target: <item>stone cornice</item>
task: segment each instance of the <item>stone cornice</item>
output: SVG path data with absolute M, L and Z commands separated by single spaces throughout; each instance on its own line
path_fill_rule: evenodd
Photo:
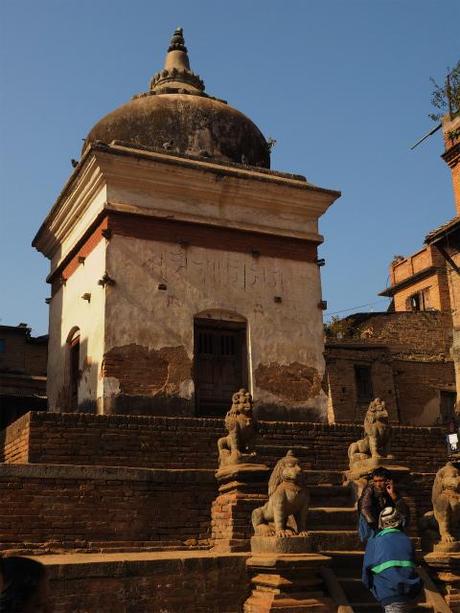
M 317 220 L 339 196 L 340 192 L 316 187 L 296 176 L 248 167 L 228 165 L 143 149 L 134 149 L 125 145 L 96 143 L 87 150 L 34 238 L 32 245 L 49 258 L 54 258 L 53 269 L 58 266 L 82 236 L 80 230 L 72 237 L 71 233 L 85 214 L 88 218 L 83 225 L 89 226 L 104 209 L 206 224 L 322 242 L 322 238 L 317 232 Z M 106 190 L 97 203 L 90 208 L 101 189 Z
M 322 237 L 317 234 L 317 220 L 340 194 L 315 187 L 301 180 L 263 173 L 252 170 L 235 169 L 229 166 L 223 167 L 212 163 L 192 161 L 158 153 L 149 152 L 134 156 L 122 149 L 115 152 L 111 147 L 110 152 L 98 154 L 99 160 L 108 184 L 108 199 L 112 210 L 171 218 L 186 221 L 321 241 Z M 133 187 L 136 191 L 132 199 Z M 144 206 L 148 198 L 149 206 Z
M 94 156 L 85 155 L 77 168 L 71 176 L 60 195 L 42 224 L 32 242 L 32 246 L 50 259 L 68 236 L 75 223 L 88 208 L 95 196 L 104 186 L 105 180 Z
M 92 150 L 109 151 L 115 154 L 138 158 L 151 159 L 178 166 L 193 167 L 216 174 L 221 174 L 243 178 L 250 178 L 285 184 L 302 189 L 320 192 L 328 194 L 336 199 L 341 195 L 340 191 L 322 188 L 307 182 L 305 178 L 299 175 L 239 164 L 214 161 L 207 161 L 201 158 L 185 155 L 167 153 L 145 147 L 139 148 L 119 141 L 115 141 L 109 145 L 97 144 L 92 146 Z

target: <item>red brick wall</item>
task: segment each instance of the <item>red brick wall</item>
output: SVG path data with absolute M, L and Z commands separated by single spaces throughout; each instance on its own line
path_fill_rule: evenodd
M 384 343 L 394 352 L 400 352 L 411 355 L 416 354 L 424 354 L 435 356 L 442 354 L 448 357 L 452 339 L 452 322 L 450 313 L 430 311 L 426 312 L 399 312 L 386 314 L 382 313 L 371 314 L 357 326 L 356 337 L 372 342 Z
M 7 428 L 0 432 L 0 447 L 1 451 L 0 460 L 7 463 L 24 463 L 28 462 L 28 458 L 30 441 L 30 417 L 33 413 L 28 413 L 17 420 Z
M 87 548 L 88 542 L 107 541 L 159 541 L 172 540 L 182 543 L 194 539 L 193 544 L 207 544 L 210 536 L 210 514 L 212 500 L 217 496 L 217 487 L 213 471 L 125 469 L 118 467 L 62 466 L 42 465 L 4 465 L 0 466 L 0 489 L 2 502 L 0 506 L 0 540 L 3 549 L 15 543 L 68 543 Z
M 30 419 L 29 450 L 28 462 L 70 464 L 140 466 L 156 468 L 202 468 L 215 469 L 217 465 L 216 442 L 224 433 L 223 420 L 217 419 L 151 417 L 139 416 L 100 416 L 80 414 L 32 413 L 22 419 Z M 259 422 L 258 455 L 260 460 L 271 466 L 291 447 L 303 462 L 311 464 L 311 468 L 341 470 L 348 468 L 347 450 L 350 443 L 363 436 L 362 425 L 350 424 L 328 424 L 296 422 Z M 394 427 L 392 451 L 398 461 L 420 472 L 435 471 L 445 460 L 444 432 L 441 428 Z M 14 439 L 14 425 L 6 430 L 6 437 Z
M 439 362 L 399 360 L 395 360 L 394 365 L 396 386 L 401 410 L 401 422 L 409 425 L 419 423 L 423 420 L 427 423 L 434 423 L 440 419 L 440 389 L 455 391 L 455 374 L 453 362 Z
M 26 327 L 0 326 L 0 339 L 3 339 L 5 343 L 5 351 L 0 353 L 0 371 L 11 372 L 42 376 L 46 375 L 47 361 L 47 340 L 37 339 L 33 337 L 29 337 L 30 329 Z
M 359 403 L 355 377 L 355 365 L 366 365 L 371 367 L 371 375 L 373 391 L 373 397 L 379 397 L 385 399 L 386 405 L 391 421 L 396 422 L 400 420 L 397 405 L 397 400 L 390 352 L 386 347 L 378 348 L 366 347 L 362 348 L 351 345 L 340 345 L 328 344 L 326 348 L 325 355 L 329 386 L 329 392 L 335 422 L 353 422 L 362 423 L 366 414 L 369 403 Z
M 329 338 L 326 347 L 325 356 L 330 392 L 331 413 L 335 422 L 362 422 L 367 407 L 357 405 L 354 365 L 369 364 L 372 368 L 372 382 L 375 396 L 383 398 L 387 404 L 391 419 L 407 425 L 430 425 L 439 423 L 440 413 L 440 390 L 455 391 L 455 370 L 450 354 L 452 342 L 452 313 L 430 312 L 401 312 L 397 313 L 356 314 L 343 320 L 343 339 Z
M 74 563 L 59 563 L 51 558 L 40 558 L 47 566 L 49 570 L 53 609 L 54 613 L 98 613 L 139 612 L 146 611 L 158 613 L 232 613 L 242 610 L 242 604 L 249 594 L 249 579 L 246 572 L 246 555 L 237 554 L 216 556 L 211 554 L 192 556 L 180 552 L 173 554 L 150 555 L 150 559 L 131 560 L 117 561 Z

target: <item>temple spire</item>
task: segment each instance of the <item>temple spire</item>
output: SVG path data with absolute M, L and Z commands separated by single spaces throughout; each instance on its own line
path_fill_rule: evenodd
M 183 28 L 179 27 L 180 28 L 176 28 L 172 36 L 169 48 L 168 47 L 168 52 L 175 50 L 183 51 L 183 52 L 187 53 L 187 48 L 185 47 L 185 43 L 183 35 Z
M 155 94 L 170 93 L 185 93 L 195 95 L 204 95 L 204 84 L 197 74 L 191 72 L 187 49 L 185 45 L 182 28 L 176 28 L 173 34 L 167 53 L 163 70 L 156 74 L 152 79 L 150 85 L 150 91 Z

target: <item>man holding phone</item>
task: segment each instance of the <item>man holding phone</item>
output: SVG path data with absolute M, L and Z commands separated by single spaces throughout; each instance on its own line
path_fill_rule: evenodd
M 383 467 L 378 467 L 371 473 L 369 483 L 364 489 L 362 494 L 358 502 L 359 522 L 358 530 L 361 541 L 365 543 L 370 537 L 375 535 L 378 529 L 378 524 L 379 516 L 382 510 L 387 507 L 392 507 L 397 509 L 402 520 L 402 528 L 407 527 L 410 517 L 409 509 L 395 488 L 392 476 L 390 471 Z

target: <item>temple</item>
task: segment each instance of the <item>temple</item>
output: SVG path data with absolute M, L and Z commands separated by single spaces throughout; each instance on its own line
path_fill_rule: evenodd
M 321 285 L 316 249 L 323 239 L 318 232 L 318 220 L 340 193 L 312 185 L 303 177 L 270 170 L 270 146 L 254 122 L 225 102 L 206 94 L 203 81 L 191 70 L 181 28 L 175 31 L 167 53 L 164 68 L 151 79 L 150 89 L 101 119 L 90 131 L 84 143 L 81 159 L 32 243 L 52 262 L 48 280 L 51 285 L 48 378 L 49 410 L 111 414 L 183 416 L 225 415 L 233 392 L 243 386 L 252 389 L 257 414 L 271 419 L 325 420 L 327 399 L 323 383 L 324 374 Z

